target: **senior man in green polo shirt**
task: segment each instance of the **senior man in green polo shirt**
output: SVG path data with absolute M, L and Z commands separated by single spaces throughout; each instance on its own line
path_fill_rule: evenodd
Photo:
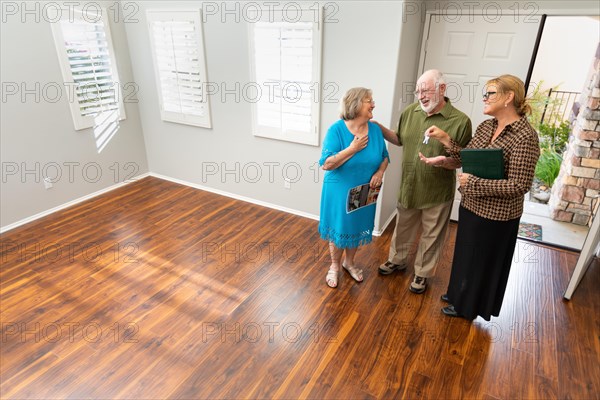
M 468 116 L 451 105 L 450 101 L 445 95 L 446 83 L 441 72 L 437 70 L 428 70 L 421 75 L 417 82 L 415 94 L 418 100 L 403 111 L 400 118 L 397 132 L 381 126 L 386 141 L 403 147 L 402 173 L 395 229 L 390 246 L 388 261 L 379 267 L 379 272 L 384 275 L 407 269 L 407 259 L 415 242 L 419 230 L 421 230 L 414 266 L 415 275 L 409 287 L 410 291 L 416 293 L 423 293 L 427 286 L 427 279 L 433 275 L 444 243 L 455 192 L 455 167 L 453 158 L 446 157 L 439 168 L 422 162 L 419 157 L 420 152 L 425 157 L 443 157 L 447 155 L 442 144 L 434 140 L 429 141 L 424 132 L 431 126 L 435 125 L 448 132 L 451 137 L 462 146 L 466 146 L 472 135 L 472 125 Z

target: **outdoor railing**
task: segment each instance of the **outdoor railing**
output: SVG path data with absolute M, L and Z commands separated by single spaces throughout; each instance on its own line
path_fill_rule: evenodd
M 541 117 L 540 124 L 544 123 L 548 125 L 558 125 L 570 117 L 570 113 L 580 93 L 581 92 L 561 91 L 551 89 L 548 92 L 547 100 Z

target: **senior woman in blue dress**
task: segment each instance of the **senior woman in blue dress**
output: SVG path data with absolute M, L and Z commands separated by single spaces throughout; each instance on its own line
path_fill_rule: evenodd
M 340 265 L 358 282 L 363 281 L 363 272 L 355 263 L 355 255 L 359 246 L 370 243 L 372 239 L 372 232 L 374 225 L 375 203 L 347 212 L 347 196 L 351 188 L 367 183 L 373 188 L 381 186 L 384 173 L 390 160 L 381 129 L 378 125 L 370 122 L 375 106 L 370 89 L 359 87 L 347 90 L 341 101 L 340 119 L 330 126 L 325 138 L 319 163 L 325 171 L 321 200 L 319 232 L 323 239 L 329 241 L 331 264 L 326 276 L 327 286 L 337 288 Z M 341 257 L 345 251 L 344 262 Z

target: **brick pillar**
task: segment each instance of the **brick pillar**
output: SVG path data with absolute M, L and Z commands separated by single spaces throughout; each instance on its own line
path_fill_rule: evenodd
M 579 112 L 574 122 L 573 130 L 566 150 L 563 155 L 563 162 L 558 176 L 552 188 L 549 203 L 551 217 L 555 220 L 569 222 L 580 225 L 590 225 L 592 216 L 598 208 L 598 197 L 600 193 L 600 42 L 578 103 Z
M 596 55 L 587 77 L 585 86 L 579 99 L 579 110 L 567 148 L 563 155 L 563 162 L 560 168 L 560 172 L 552 188 L 549 204 L 551 217 L 558 221 L 571 222 L 578 225 L 591 225 L 591 218 L 598 208 L 598 197 L 600 193 L 600 42 L 596 51 Z

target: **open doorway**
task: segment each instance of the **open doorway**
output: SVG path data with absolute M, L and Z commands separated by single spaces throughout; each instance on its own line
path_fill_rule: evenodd
M 526 23 L 517 22 L 505 15 L 492 23 L 482 15 L 457 16 L 450 21 L 432 13 L 425 23 L 419 68 L 420 72 L 433 68 L 442 68 L 450 88 L 446 93 L 455 107 L 469 115 L 474 127 L 486 118 L 482 112 L 482 103 L 477 97 L 471 95 L 483 86 L 488 79 L 504 74 L 512 74 L 533 85 L 538 97 L 543 100 L 549 98 L 548 89 L 554 88 L 550 96 L 564 95 L 560 91 L 580 92 L 589 78 L 590 65 L 594 60 L 600 32 L 599 18 L 586 17 L 539 16 Z M 570 221 L 553 219 L 546 203 L 526 200 L 521 222 L 524 228 L 520 233 L 520 237 L 570 249 L 580 250 L 587 235 L 590 210 L 598 201 L 590 197 L 575 205 L 576 210 L 565 210 L 564 216 L 571 216 Z M 536 128 L 543 114 L 548 126 L 557 121 L 559 127 L 563 117 L 551 118 L 559 114 L 560 108 L 555 110 L 542 107 L 536 123 L 534 115 L 531 121 Z M 600 194 L 600 170 L 597 175 L 585 178 L 597 183 L 598 189 L 578 188 L 575 193 L 582 196 Z M 458 207 L 460 196 L 457 191 L 451 216 L 451 220 L 458 220 Z M 600 131 L 598 144 L 598 156 L 594 163 L 600 163 Z M 574 95 L 565 102 L 575 103 L 580 100 Z M 570 112 L 563 111 L 570 106 L 562 105 L 563 112 L 570 118 Z M 534 53 L 537 59 L 532 60 Z
M 579 138 L 574 138 L 573 131 L 577 129 L 577 114 L 587 99 L 584 92 L 589 86 L 590 75 L 597 68 L 594 64 L 599 46 L 600 22 L 597 17 L 577 16 L 547 16 L 545 22 L 530 80 L 528 95 L 532 97 L 534 108 L 531 123 L 539 131 L 542 150 L 532 191 L 527 197 L 522 221 L 531 226 L 533 238 L 549 244 L 580 250 L 583 244 L 588 230 L 598 193 L 589 182 L 599 177 L 590 167 L 596 167 L 598 156 L 600 149 L 595 152 L 593 139 L 588 149 L 576 159 L 567 150 L 577 145 Z M 573 204 L 562 200 L 564 190 L 575 191 L 578 197 Z M 580 165 L 583 158 L 587 165 Z

